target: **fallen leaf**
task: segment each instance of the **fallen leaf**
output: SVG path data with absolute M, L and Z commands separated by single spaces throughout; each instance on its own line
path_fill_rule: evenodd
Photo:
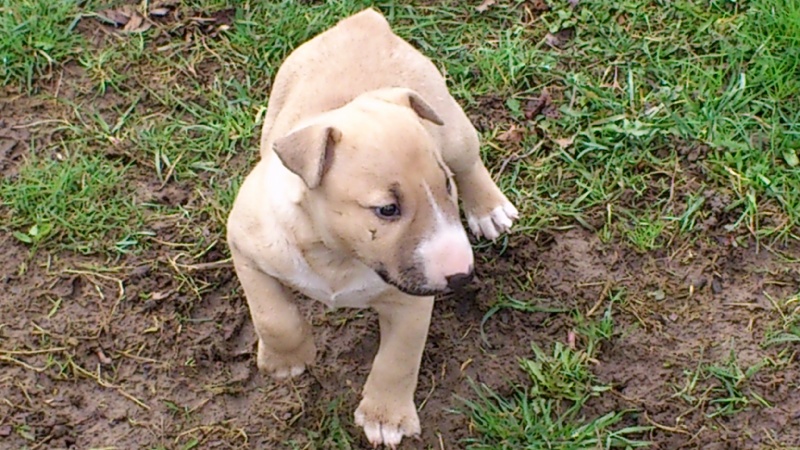
M 476 7 L 476 12 L 477 10 L 480 14 L 486 11 L 492 6 L 496 4 L 496 0 L 484 0 L 480 5 Z
M 134 14 L 131 15 L 130 19 L 127 24 L 123 27 L 122 31 L 128 33 L 140 33 L 145 31 L 151 27 L 151 24 L 144 19 L 138 12 L 134 11 Z
M 170 13 L 171 9 L 169 8 L 163 7 L 159 7 L 161 8 L 154 8 L 149 11 L 149 14 L 152 16 L 161 17 L 165 16 Z
M 95 14 L 104 22 L 112 24 L 117 27 L 122 27 L 122 31 L 128 33 L 139 33 L 145 31 L 152 26 L 133 6 L 128 5 L 124 5 L 118 8 L 102 10 Z
M 562 48 L 570 41 L 574 38 L 575 30 L 572 26 L 561 30 L 555 33 L 548 33 L 545 37 L 545 42 L 550 46 L 556 48 Z
M 519 143 L 522 139 L 522 132 L 513 123 L 508 130 L 502 132 L 497 136 L 497 140 L 501 142 Z
M 550 7 L 545 0 L 534 0 L 527 2 L 532 10 L 538 12 L 545 12 L 550 10 Z
M 530 120 L 541 114 L 547 107 L 551 105 L 552 101 L 549 93 L 546 88 L 542 90 L 539 98 L 528 101 L 526 105 L 524 114 L 526 118 Z
M 151 3 L 151 8 L 173 8 L 177 6 L 180 2 L 180 0 L 156 0 L 152 2 Z
M 571 146 L 574 142 L 575 136 L 571 136 L 573 137 L 553 139 L 555 140 L 554 141 L 560 148 L 565 150 Z
M 110 9 L 104 10 L 97 12 L 97 16 L 109 23 L 110 23 L 116 26 L 123 26 L 127 24 L 130 20 L 133 9 L 126 5 L 116 9 Z
M 575 8 L 579 5 L 579 1 L 581 0 L 568 0 L 568 3 L 572 6 L 570 7 Z
M 235 19 L 236 11 L 233 7 L 212 12 L 208 17 L 193 17 L 189 20 L 198 32 L 214 37 L 219 33 L 230 29 Z

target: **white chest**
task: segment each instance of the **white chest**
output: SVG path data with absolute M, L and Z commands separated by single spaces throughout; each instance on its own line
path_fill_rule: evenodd
M 331 308 L 345 307 L 364 308 L 368 306 L 371 301 L 390 288 L 374 271 L 360 263 L 352 261 L 336 264 L 314 264 L 314 268 L 307 261 L 298 255 L 294 262 L 294 270 L 280 277 L 284 283 L 293 287 L 307 296 L 313 299 L 324 303 Z

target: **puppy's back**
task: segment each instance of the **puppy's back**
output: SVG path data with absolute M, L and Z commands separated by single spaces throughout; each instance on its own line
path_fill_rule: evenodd
M 333 27 L 306 42 L 293 51 L 286 59 L 276 75 L 269 101 L 262 142 L 268 148 L 273 136 L 280 136 L 304 119 L 342 106 L 364 92 L 386 87 L 406 87 L 415 90 L 435 106 L 449 95 L 444 80 L 435 65 L 410 44 L 394 34 L 386 18 L 371 7 L 342 20 Z

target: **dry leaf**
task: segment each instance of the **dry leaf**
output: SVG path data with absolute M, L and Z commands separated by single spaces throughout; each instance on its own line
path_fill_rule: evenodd
M 148 30 L 152 25 L 144 19 L 138 12 L 134 12 L 130 19 L 128 23 L 124 26 L 122 31 L 128 33 L 140 33 Z
M 476 11 L 480 13 L 482 13 L 486 11 L 492 6 L 496 4 L 496 0 L 484 0 L 480 5 L 476 7 Z
M 555 140 L 552 140 L 564 150 L 570 147 L 574 142 L 575 136 L 571 136 L 573 137 L 553 139 Z
M 170 9 L 165 7 L 162 7 L 158 8 L 154 8 L 149 11 L 149 14 L 152 16 L 161 17 L 165 16 L 170 13 Z
M 151 27 L 151 24 L 133 7 L 129 5 L 124 5 L 115 9 L 109 9 L 98 12 L 97 16 L 106 21 L 113 24 L 118 27 L 122 27 L 122 31 L 128 33 L 137 33 L 145 31 Z
M 176 8 L 179 4 L 179 0 L 165 0 L 157 1 L 158 0 L 150 2 L 150 8 L 148 12 L 149 15 L 155 17 L 162 17 L 166 16 Z
M 552 101 L 548 90 L 546 88 L 542 90 L 539 98 L 528 101 L 525 107 L 524 114 L 526 118 L 530 120 L 534 118 L 543 112 L 546 108 L 551 107 Z
M 569 41 L 573 39 L 575 35 L 575 31 L 573 27 L 569 27 L 559 31 L 554 34 L 548 33 L 545 38 L 545 42 L 550 46 L 556 48 L 563 48 Z
M 513 123 L 508 130 L 502 132 L 497 136 L 497 140 L 501 142 L 519 143 L 522 139 L 522 132 Z
M 116 26 L 124 26 L 129 22 L 131 15 L 134 10 L 130 6 L 126 5 L 116 9 L 110 9 L 104 10 L 97 12 L 98 16 L 106 21 L 115 25 Z
M 150 3 L 152 9 L 153 8 L 173 8 L 177 6 L 180 2 L 180 0 L 155 0 Z

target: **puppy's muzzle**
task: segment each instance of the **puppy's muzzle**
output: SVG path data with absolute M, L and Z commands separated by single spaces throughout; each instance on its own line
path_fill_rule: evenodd
M 462 289 L 473 280 L 474 276 L 474 271 L 471 267 L 469 273 L 460 273 L 452 275 L 446 277 L 447 286 L 450 290 L 457 291 Z

